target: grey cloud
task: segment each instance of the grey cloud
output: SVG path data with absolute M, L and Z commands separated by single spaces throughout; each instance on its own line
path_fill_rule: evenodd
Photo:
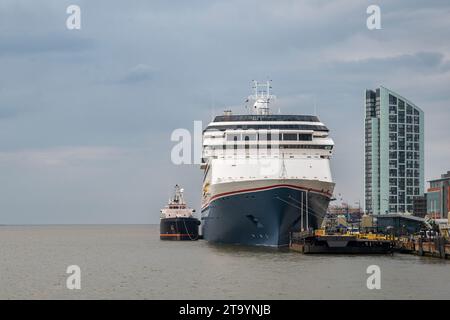
M 76 53 L 91 50 L 94 46 L 94 41 L 91 39 L 74 35 L 75 32 L 67 32 L 62 34 L 44 35 L 31 35 L 25 36 L 21 35 L 11 36 L 4 36 L 0 37 L 0 56 L 10 55 L 13 56 L 20 56 L 37 54 L 56 53 L 67 53 L 65 54 Z
M 139 64 L 129 70 L 127 74 L 119 81 L 120 83 L 129 84 L 134 84 L 151 80 L 153 80 L 156 72 L 153 68 L 147 65 L 143 64 Z
M 79 1 L 82 11 L 82 28 L 81 32 L 64 30 L 65 8 L 73 2 L 44 0 L 39 2 L 10 0 L 1 2 L 0 61 L 0 152 L 8 151 L 8 160 L 0 164 L 0 194 L 4 195 L 0 204 L 0 212 L 9 212 L 0 223 L 76 222 L 80 223 L 157 222 L 159 210 L 165 203 L 174 183 L 184 184 L 190 205 L 198 208 L 201 197 L 201 174 L 195 166 L 175 166 L 170 162 L 171 132 L 177 128 L 193 129 L 193 120 L 209 121 L 212 116 L 231 106 L 238 112 L 246 112 L 239 104 L 250 94 L 252 79 L 273 79 L 274 94 L 279 97 L 277 108 L 286 113 L 313 113 L 316 100 L 319 118 L 329 127 L 336 144 L 332 166 L 338 190 L 350 201 L 362 199 L 363 147 L 363 90 L 383 84 L 420 105 L 426 111 L 426 128 L 434 133 L 426 136 L 434 140 L 433 154 L 427 162 L 426 177 L 432 177 L 445 170 L 445 160 L 438 163 L 432 159 L 449 159 L 448 147 L 450 104 L 449 41 L 444 41 L 448 33 L 448 1 L 381 1 L 383 30 L 370 32 L 365 26 L 367 3 L 359 0 L 333 1 L 264 1 L 260 0 L 202 1 Z M 106 156 L 87 161 L 76 161 L 77 166 L 39 166 L 40 170 L 25 169 L 11 154 L 21 150 L 65 150 L 69 145 L 84 148 L 110 147 L 142 150 L 123 157 Z M 49 154 L 50 159 L 62 159 L 72 164 L 72 153 L 58 152 Z M 54 206 L 55 198 L 67 200 L 61 209 Z
M 391 72 L 401 69 L 405 69 L 410 71 L 429 72 L 446 72 L 450 70 L 450 61 L 446 60 L 444 54 L 437 52 L 419 52 L 412 54 L 405 54 L 383 58 L 372 58 L 360 60 L 340 62 L 335 62 L 333 67 L 338 70 L 348 73 L 352 73 L 357 72 L 357 73 L 376 72 L 382 73 Z
M 13 117 L 20 113 L 17 108 L 3 106 L 1 107 L 0 108 L 0 119 L 4 118 L 8 118 Z

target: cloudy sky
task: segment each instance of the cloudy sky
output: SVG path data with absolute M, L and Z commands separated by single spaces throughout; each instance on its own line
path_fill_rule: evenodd
M 363 199 L 363 129 L 364 89 L 383 85 L 410 99 L 426 112 L 426 179 L 433 178 L 450 169 L 450 1 L 370 1 L 354 0 L 264 1 L 260 0 L 204 1 L 76 1 L 37 1 L 1 0 L 0 5 L 0 224 L 79 223 L 158 223 L 160 208 L 165 205 L 175 183 L 183 184 L 189 204 L 199 209 L 202 172 L 194 165 L 175 166 L 171 163 L 170 152 L 175 143 L 169 138 L 175 128 L 193 129 L 193 120 L 210 121 L 212 115 L 226 108 L 244 112 L 242 102 L 251 92 L 251 79 L 272 79 L 274 93 L 278 98 L 276 105 L 284 113 L 313 114 L 315 100 L 318 115 L 331 130 L 336 144 L 333 168 L 338 193 L 351 203 Z M 381 8 L 382 29 L 369 31 L 366 26 L 368 4 L 378 4 Z M 81 7 L 81 30 L 68 30 L 66 8 L 73 3 Z

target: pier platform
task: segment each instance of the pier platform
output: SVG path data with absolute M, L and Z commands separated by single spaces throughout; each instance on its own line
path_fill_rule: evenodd
M 394 249 L 396 252 L 416 254 L 420 256 L 427 256 L 436 257 L 444 259 L 450 259 L 450 242 L 443 237 L 437 237 L 433 239 L 424 239 L 420 238 L 416 239 L 410 239 L 400 238 L 396 240 Z
M 290 247 L 292 250 L 306 254 L 322 253 L 343 254 L 383 254 L 392 253 L 394 248 L 394 241 L 384 236 L 369 234 L 364 235 L 360 234 L 327 234 L 322 230 L 318 230 L 310 233 L 304 232 L 292 233 Z
M 318 230 L 314 231 L 292 232 L 290 238 L 290 249 L 299 252 L 306 254 L 312 254 L 316 253 L 327 254 L 386 254 L 396 252 L 400 253 L 413 254 L 420 256 L 428 256 L 446 259 L 450 259 L 450 243 L 449 239 L 442 236 L 438 236 L 431 239 L 427 238 L 413 237 L 401 237 L 387 236 L 382 234 L 362 233 L 326 234 L 324 230 Z

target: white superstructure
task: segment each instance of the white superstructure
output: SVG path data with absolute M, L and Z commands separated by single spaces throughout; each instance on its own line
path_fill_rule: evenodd
M 188 208 L 183 196 L 184 190 L 177 185 L 175 185 L 175 190 L 173 198 L 169 199 L 169 203 L 161 210 L 161 219 L 172 218 L 178 218 L 182 217 L 187 218 L 193 216 L 194 209 Z
M 275 97 L 269 94 L 270 83 L 266 83 L 262 89 L 259 83 L 255 82 L 255 94 L 248 98 L 254 101 L 251 115 L 232 115 L 230 111 L 226 111 L 224 115 L 218 117 L 208 125 L 203 134 L 203 162 L 202 166 L 205 170 L 203 205 L 207 204 L 208 200 L 211 196 L 211 186 L 225 183 L 240 182 L 282 180 L 290 180 L 301 181 L 305 185 L 332 194 L 333 186 L 330 164 L 334 142 L 329 136 L 328 129 L 315 116 L 301 115 L 271 115 L 269 105 Z

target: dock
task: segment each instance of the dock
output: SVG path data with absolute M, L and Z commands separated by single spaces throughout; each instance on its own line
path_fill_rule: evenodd
M 291 234 L 290 248 L 295 251 L 307 254 L 321 253 L 342 254 L 386 254 L 394 252 L 395 242 L 387 236 L 368 234 L 327 234 L 322 230 L 318 230 L 314 232 L 300 232 Z
M 317 231 L 292 232 L 290 239 L 290 249 L 304 254 L 313 254 L 317 253 L 324 254 L 391 254 L 395 252 L 409 254 L 414 254 L 420 256 L 427 256 L 448 259 L 450 258 L 450 241 L 442 236 L 437 236 L 433 238 L 413 237 L 397 237 L 371 233 L 360 233 L 326 234 L 324 230 L 315 230 Z
M 450 241 L 442 236 L 439 236 L 432 239 L 416 238 L 409 239 L 407 238 L 399 238 L 396 242 L 395 248 L 394 248 L 396 252 L 405 253 L 415 254 L 419 256 L 426 256 L 435 257 L 443 259 L 450 259 Z

